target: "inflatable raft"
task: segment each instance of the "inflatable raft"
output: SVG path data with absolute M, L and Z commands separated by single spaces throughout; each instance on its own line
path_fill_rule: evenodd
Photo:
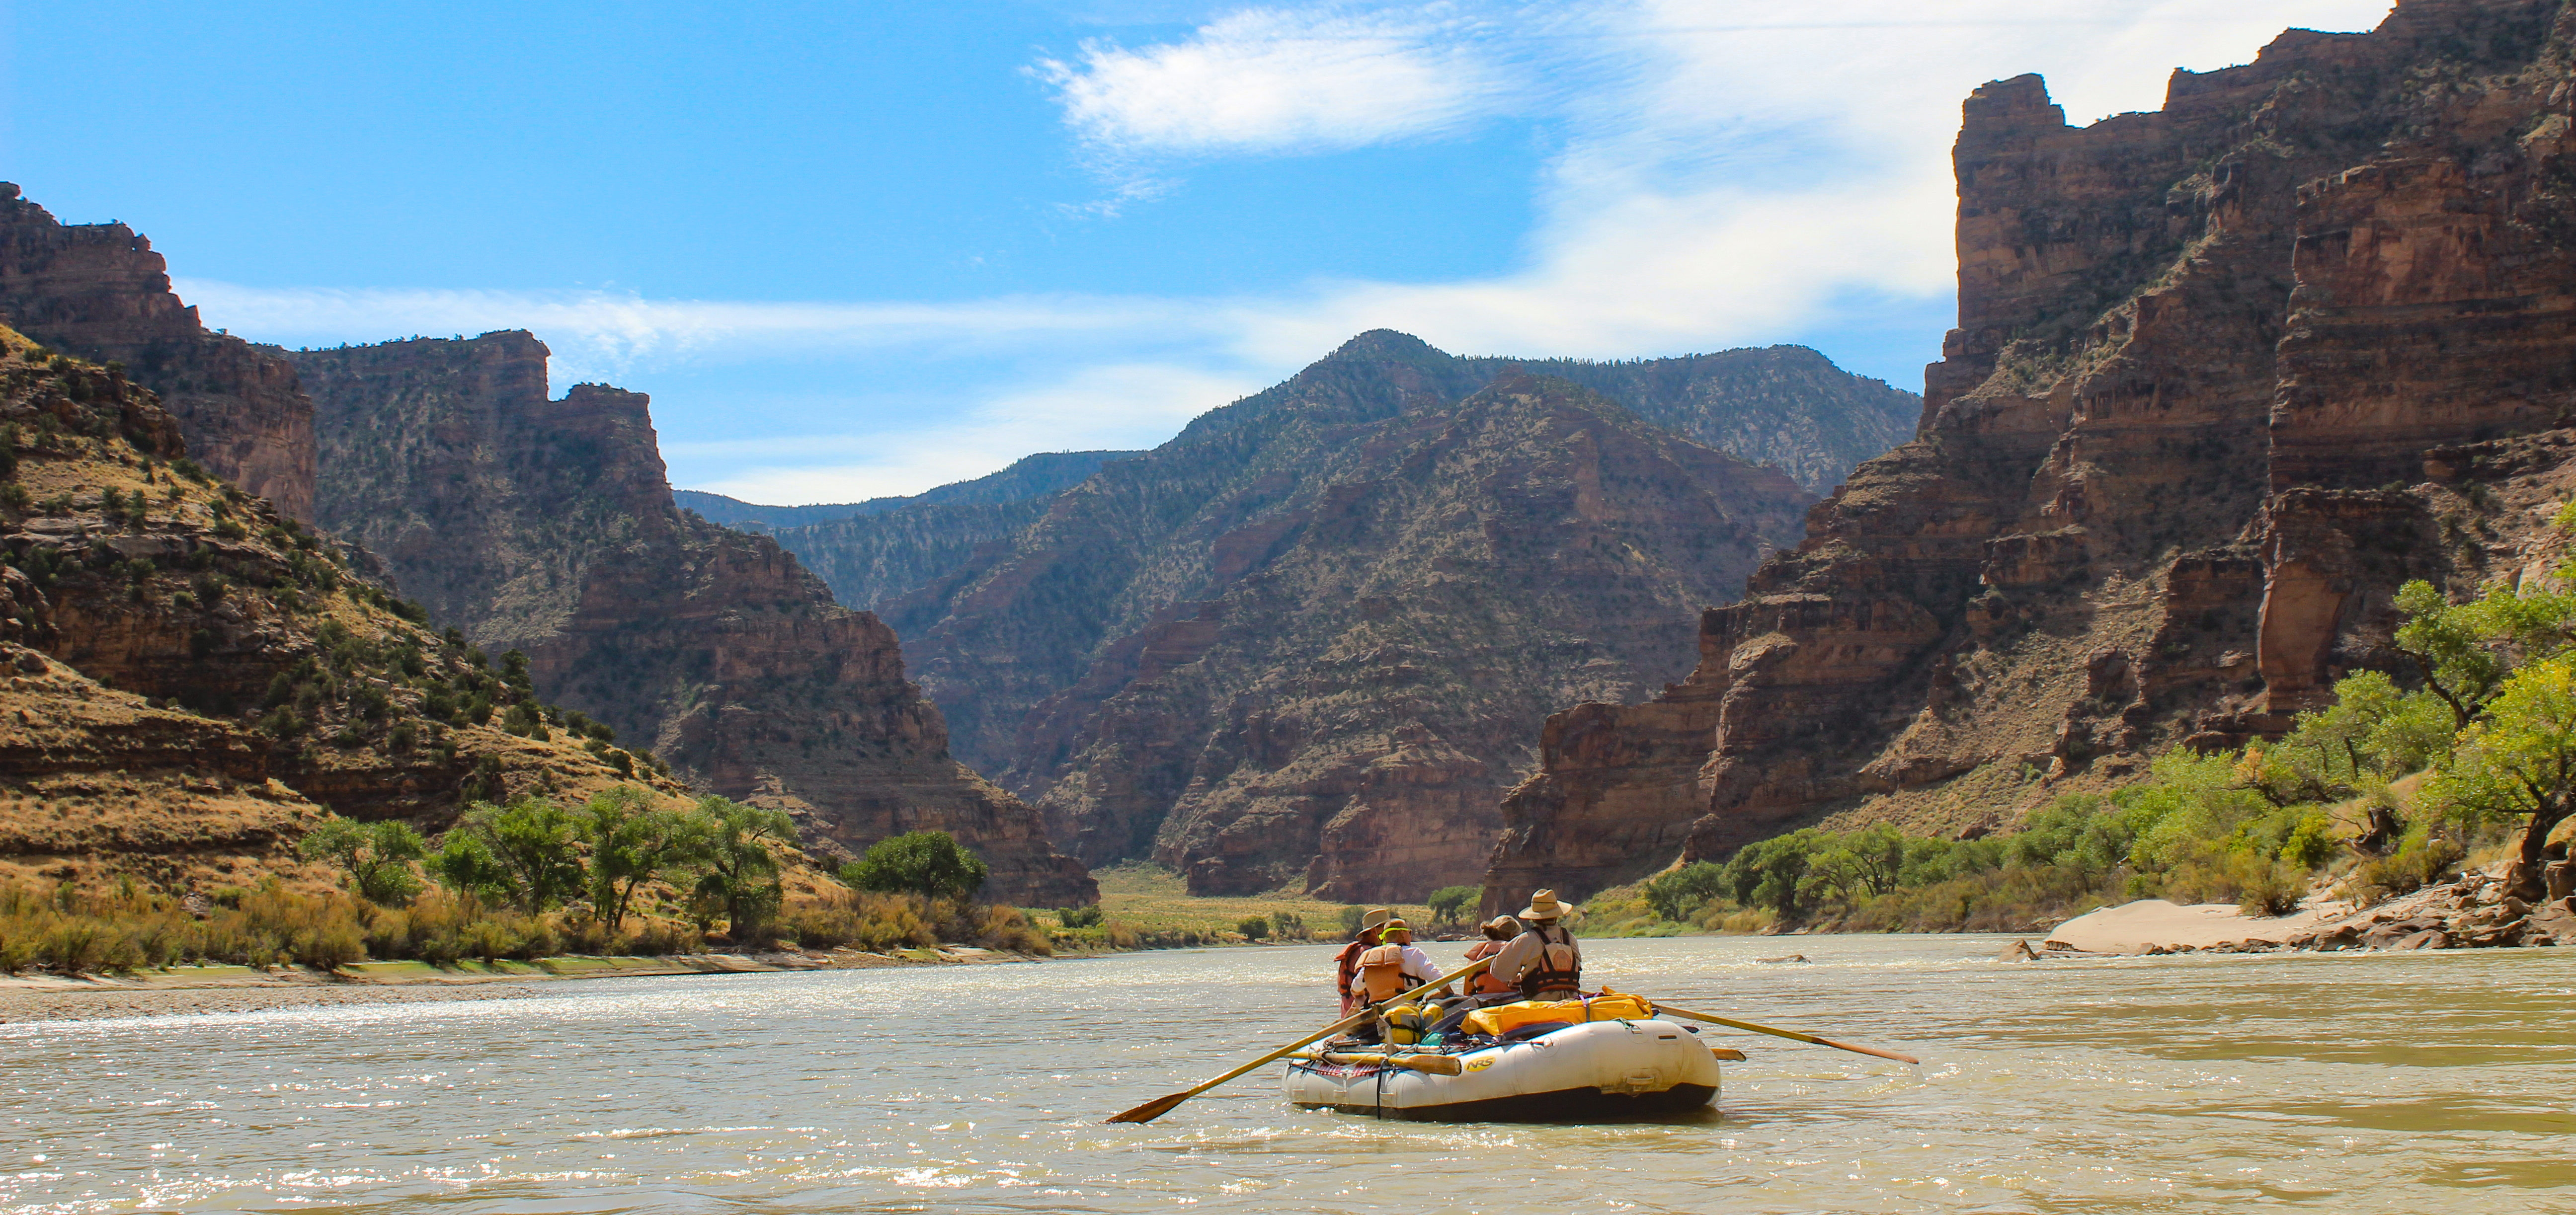
M 1453 1121 L 1595 1121 L 1686 1112 L 1711 1104 L 1720 1090 L 1720 1055 L 1690 1027 L 1649 1017 L 1571 1023 L 1525 1039 L 1384 1048 L 1390 1053 L 1420 1061 L 1424 1053 L 1456 1059 L 1456 1069 L 1407 1066 L 1376 1056 L 1323 1056 L 1292 1061 L 1284 1083 L 1295 1106 L 1412 1120 Z

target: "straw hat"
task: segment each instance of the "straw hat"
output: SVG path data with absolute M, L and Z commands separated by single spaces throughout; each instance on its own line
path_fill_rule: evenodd
M 1363 932 L 1380 928 L 1394 918 L 1394 912 L 1392 908 L 1381 907 L 1367 910 L 1362 917 L 1360 928 Z
M 1573 904 L 1560 903 L 1552 889 L 1541 889 L 1533 894 L 1530 905 L 1519 914 L 1520 919 L 1554 920 L 1577 909 Z

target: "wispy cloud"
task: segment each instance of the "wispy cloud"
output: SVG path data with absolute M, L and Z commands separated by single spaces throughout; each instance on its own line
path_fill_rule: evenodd
M 1060 380 L 1005 391 L 928 428 L 858 439 L 832 435 L 666 445 L 666 453 L 679 458 L 720 457 L 737 471 L 697 487 L 760 502 L 854 501 L 853 486 L 886 487 L 882 492 L 904 493 L 983 475 L 1029 453 L 1066 450 L 1141 449 L 1157 445 L 1198 413 L 1261 388 L 1258 377 L 1230 377 L 1160 364 L 1087 366 Z
M 1338 150 L 1450 132 L 1478 121 L 1508 100 L 1503 80 L 1477 42 L 1485 21 L 1467 7 L 1444 4 L 1402 9 L 1343 7 L 1246 9 L 1208 23 L 1183 40 L 1137 48 L 1090 40 L 1071 59 L 1041 58 L 1030 70 L 1054 87 L 1067 126 L 1096 151 L 1121 159 L 1152 155 L 1273 154 Z
M 1610 0 L 1542 6 L 1462 2 L 1436 5 L 1267 7 L 1233 10 L 1171 41 L 1131 47 L 1099 43 L 1031 67 L 1053 87 L 1067 133 L 1127 183 L 1102 212 L 1148 206 L 1163 174 L 1209 158 L 1295 156 L 1460 134 L 1503 119 L 1539 124 L 1552 147 L 1519 266 L 1505 273 L 1445 282 L 1315 280 L 1219 298 L 1128 295 L 1004 297 L 963 303 L 669 301 L 600 292 L 277 291 L 191 281 L 180 288 L 215 324 L 307 344 L 522 326 L 535 330 L 560 356 L 559 383 L 646 367 L 727 365 L 780 357 L 970 358 L 1005 352 L 1036 369 L 853 440 L 827 426 L 773 447 L 673 444 L 681 479 L 771 501 L 849 500 L 979 474 L 1033 450 L 1141 445 L 1373 327 L 1397 327 L 1459 352 L 1612 357 L 1715 349 L 1819 332 L 1847 298 L 1938 301 L 1952 286 L 1950 147 L 1964 94 L 1986 80 L 2039 70 L 2075 122 L 2160 104 L 2169 67 L 2213 68 L 2247 60 L 2284 27 L 2367 29 L 2386 13 L 2385 0 L 2101 0 L 1991 0 L 1965 13 L 1928 10 L 1916 0 L 1819 0 L 1791 12 L 1746 0 Z
M 557 381 L 614 376 L 635 368 L 694 361 L 728 362 L 829 351 L 839 355 L 898 348 L 915 352 L 964 354 L 1038 341 L 1163 332 L 1180 339 L 1208 328 L 1213 318 L 1189 300 L 1135 296 L 1015 296 L 960 303 L 660 300 L 602 291 L 344 290 L 252 287 L 212 280 L 178 279 L 173 287 L 210 321 L 291 346 L 382 340 L 388 335 L 473 335 L 500 329 L 529 329 L 547 342 L 559 365 Z

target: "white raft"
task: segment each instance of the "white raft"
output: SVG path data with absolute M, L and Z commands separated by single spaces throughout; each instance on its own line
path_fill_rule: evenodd
M 1666 1020 L 1603 1020 L 1577 1024 L 1525 1041 L 1504 1043 L 1455 1053 L 1462 1065 L 1461 1075 L 1442 1076 L 1394 1065 L 1293 1061 L 1284 1080 L 1288 1096 L 1296 1106 L 1411 1120 L 1460 1121 L 1590 1121 L 1686 1112 L 1710 1104 L 1720 1091 L 1720 1065 L 1710 1046 L 1687 1028 Z M 1399 1053 L 1424 1049 L 1395 1047 Z

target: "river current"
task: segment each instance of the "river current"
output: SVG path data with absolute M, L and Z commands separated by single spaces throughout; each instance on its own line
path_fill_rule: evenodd
M 2230 956 L 1997 964 L 1995 937 L 1891 936 L 1588 942 L 1587 979 L 1679 1004 L 1921 1055 L 1920 1068 L 1775 1039 L 1719 1033 L 1750 1057 L 1728 1067 L 1717 1107 L 1690 1118 L 1606 1126 L 1438 1125 L 1299 1111 L 1282 1102 L 1276 1066 L 1141 1126 L 1102 1124 L 1108 1114 L 1187 1085 L 1329 1021 L 1329 952 L 1318 946 L 1162 952 L 1043 964 L 559 982 L 526 999 L 19 1025 L 0 1029 L 0 1210 L 303 1210 L 483 1212 L 1443 1212 L 2213 1211 L 2245 1204 L 2326 1211 L 2576 1210 L 2576 1036 L 2569 1032 L 2576 948 L 2389 955 Z M 1447 964 L 1463 946 L 1429 946 Z M 1762 963 L 1795 950 L 1809 963 Z

